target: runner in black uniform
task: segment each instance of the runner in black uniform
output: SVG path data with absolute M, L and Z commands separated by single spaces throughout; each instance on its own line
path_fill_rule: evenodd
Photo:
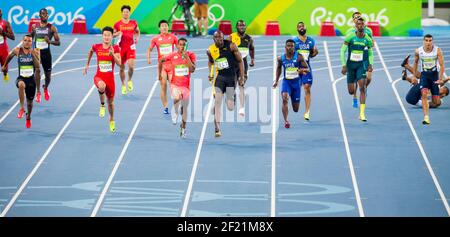
M 8 56 L 5 63 L 1 69 L 5 69 L 11 60 L 16 56 L 18 57 L 18 69 L 19 75 L 16 81 L 16 85 L 18 89 L 19 93 L 20 108 L 17 116 L 19 119 L 23 118 L 25 111 L 24 106 L 25 94 L 27 99 L 26 127 L 29 128 L 31 127 L 31 114 L 33 106 L 33 101 L 36 91 L 36 81 L 40 81 L 39 51 L 31 48 L 32 43 L 32 39 L 31 35 L 25 35 L 23 38 L 23 42 L 21 47 L 15 48 Z
M 215 137 L 220 137 L 221 133 L 220 128 L 221 110 L 223 95 L 226 94 L 227 107 L 230 111 L 234 110 L 235 104 L 236 71 L 238 67 L 240 71 L 238 81 L 242 86 L 244 79 L 244 66 L 242 58 L 236 45 L 230 41 L 224 39 L 223 32 L 217 31 L 214 34 L 214 43 L 208 48 L 207 53 L 209 60 L 208 64 L 210 71 L 209 79 L 211 82 L 214 78 L 214 66 L 217 71 L 216 79 L 213 82 L 215 93 L 215 107 L 214 111 L 215 115 Z
M 47 9 L 44 8 L 39 11 L 40 19 L 41 21 L 39 25 L 33 25 L 32 32 L 33 42 L 34 48 L 40 49 L 40 60 L 44 71 L 45 77 L 45 84 L 43 85 L 44 93 L 44 97 L 47 102 L 50 98 L 50 95 L 48 91 L 48 87 L 50 83 L 51 79 L 52 63 L 52 58 L 50 49 L 50 45 L 60 46 L 60 39 L 56 27 L 49 23 L 48 22 L 48 14 Z M 36 81 L 37 93 L 36 98 L 36 102 L 41 102 L 40 81 Z M 53 37 L 55 41 L 51 41 Z

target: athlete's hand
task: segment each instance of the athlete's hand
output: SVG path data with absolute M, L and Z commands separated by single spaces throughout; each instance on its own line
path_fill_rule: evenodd
M 344 75 L 346 75 L 347 71 L 347 67 L 344 65 L 342 68 L 341 73 Z
M 244 77 L 239 77 L 238 82 L 240 86 L 244 86 Z
M 251 67 L 252 67 L 256 64 L 255 63 L 254 59 L 251 59 L 251 61 L 249 65 Z
M 372 72 L 373 71 L 373 67 L 374 66 L 370 65 L 368 67 L 368 72 Z
M 151 58 L 149 58 L 151 57 L 147 58 L 147 61 L 149 65 L 152 64 Z
M 112 56 L 114 55 L 114 50 L 112 46 L 110 46 L 109 51 L 109 55 Z
M 437 84 L 443 86 L 444 85 L 444 81 L 441 79 L 440 79 L 436 81 L 435 80 L 435 84 Z
M 89 67 L 89 65 L 86 65 L 83 71 L 83 75 L 86 75 Z
M 51 43 L 51 42 L 48 36 L 45 36 L 44 39 L 48 45 L 49 44 Z
M 7 71 L 6 65 L 3 65 L 1 68 L 2 72 L 6 73 Z
M 273 84 L 273 88 L 275 89 L 277 87 L 278 83 L 278 81 L 275 81 Z
M 299 74 L 304 74 L 305 76 L 308 72 L 309 74 L 309 69 L 305 68 L 299 68 L 298 71 Z
M 413 78 L 411 84 L 416 85 L 418 84 L 418 80 L 415 78 Z

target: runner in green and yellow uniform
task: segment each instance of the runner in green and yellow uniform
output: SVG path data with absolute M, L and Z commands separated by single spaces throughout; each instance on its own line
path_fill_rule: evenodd
M 341 48 L 340 56 L 342 65 L 342 74 L 347 76 L 348 91 L 352 96 L 356 91 L 355 84 L 358 83 L 360 90 L 360 102 L 361 102 L 359 119 L 364 122 L 367 121 L 364 111 L 365 111 L 366 89 L 366 71 L 372 72 L 373 66 L 373 40 L 364 32 L 364 21 L 362 18 L 358 18 L 356 23 L 357 31 L 356 33 L 347 35 L 343 45 Z M 368 58 L 364 60 L 364 50 L 368 50 Z M 346 60 L 345 53 L 348 50 L 348 55 Z M 364 61 L 369 61 L 365 63 Z
M 356 23 L 357 19 L 362 17 L 360 12 L 354 12 L 352 15 L 353 21 L 355 25 L 355 26 L 347 30 L 346 34 L 345 35 L 353 34 L 356 33 Z M 375 42 L 373 38 L 373 33 L 370 27 L 364 26 L 364 30 L 366 35 L 367 35 L 371 38 L 373 42 L 373 46 L 375 47 Z M 372 72 L 367 72 L 366 85 L 367 87 L 370 83 L 372 78 Z M 356 108 L 358 107 L 358 102 L 357 95 L 356 92 L 353 96 L 353 107 Z M 365 61 L 363 62 L 368 62 L 368 52 L 366 49 L 364 52 L 364 57 Z M 357 84 L 356 86 L 355 93 L 357 90 Z M 366 68 L 368 68 L 368 65 L 366 65 Z

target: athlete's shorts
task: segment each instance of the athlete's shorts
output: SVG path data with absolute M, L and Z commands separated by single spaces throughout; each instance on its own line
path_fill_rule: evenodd
M 366 77 L 367 68 L 365 68 L 364 63 L 360 62 L 358 63 L 347 63 L 347 83 L 350 84 L 356 83 L 358 81 Z
M 170 84 L 171 92 L 172 99 L 176 98 L 176 97 L 181 99 L 184 100 L 189 99 L 190 95 L 190 89 L 186 87 L 174 85 Z
M 309 73 L 305 74 L 301 74 L 300 77 L 300 82 L 303 86 L 303 84 L 307 84 L 312 85 L 313 83 L 313 78 L 311 70 Z
M 22 81 L 25 83 L 25 92 L 27 100 L 31 100 L 32 101 L 34 99 L 36 91 L 36 84 L 34 75 L 30 77 L 23 77 L 19 76 L 16 80 L 16 87 L 19 88 L 19 82 Z
M 292 103 L 299 103 L 300 101 L 301 94 L 300 81 L 299 79 L 293 79 L 289 80 L 287 79 L 283 79 L 282 82 L 282 86 L 281 93 L 288 93 L 292 101 Z
M 234 100 L 235 94 L 236 81 L 236 77 L 234 76 L 226 76 L 218 75 L 216 79 L 215 80 L 215 84 L 214 84 L 216 92 L 224 94 L 226 94 L 227 100 Z
M 422 71 L 421 73 L 421 77 L 419 85 L 420 85 L 420 90 L 421 90 L 426 88 L 430 90 L 432 96 L 439 96 L 439 89 L 438 84 L 437 84 L 434 82 L 438 80 L 438 71 Z
M 40 50 L 40 59 L 44 72 L 51 72 L 52 70 L 52 56 L 50 50 Z
M 96 75 L 94 78 L 94 83 L 97 88 L 99 87 L 98 84 L 101 80 L 102 81 L 106 84 L 105 93 L 106 97 L 109 99 L 114 98 L 115 92 L 115 85 L 114 78 L 115 77 L 111 76 Z
M 198 4 L 196 1 L 194 4 L 194 14 L 195 18 L 207 18 L 208 16 L 208 4 Z
M 130 48 L 131 46 L 126 45 L 122 47 L 121 47 L 120 51 L 121 61 L 122 64 L 127 63 L 125 62 L 129 59 L 136 59 L 136 50 L 134 50 Z
M 407 102 L 412 105 L 416 105 L 421 99 L 421 93 L 420 86 L 421 85 L 417 84 L 413 86 L 412 86 L 408 92 L 405 99 L 406 99 Z
M 7 47 L 0 47 L 0 65 L 2 66 L 6 63 L 6 59 L 8 55 L 9 54 L 8 49 Z M 8 66 L 6 66 L 6 69 L 8 69 Z
M 173 67 L 171 63 L 169 62 L 165 62 L 164 61 L 162 70 L 166 72 L 166 74 L 170 76 L 171 74 L 172 76 L 173 71 Z

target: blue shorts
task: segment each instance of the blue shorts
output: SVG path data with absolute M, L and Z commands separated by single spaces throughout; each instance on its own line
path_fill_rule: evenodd
M 306 74 L 302 74 L 300 77 L 300 81 L 302 85 L 305 84 L 307 84 L 312 85 L 313 83 L 313 78 L 311 70 L 310 72 Z
M 292 101 L 292 103 L 299 103 L 300 101 L 301 94 L 300 81 L 299 79 L 293 79 L 289 80 L 287 79 L 283 79 L 282 82 L 282 88 L 281 93 L 288 93 Z
M 408 92 L 406 96 L 406 100 L 409 104 L 414 105 L 416 105 L 421 99 L 421 95 L 420 86 L 421 85 L 417 84 L 413 86 L 412 86 Z
M 423 71 L 421 72 L 420 85 L 420 89 L 427 88 L 430 90 L 432 96 L 439 96 L 439 89 L 438 84 L 437 84 L 434 82 L 438 80 L 438 71 Z

